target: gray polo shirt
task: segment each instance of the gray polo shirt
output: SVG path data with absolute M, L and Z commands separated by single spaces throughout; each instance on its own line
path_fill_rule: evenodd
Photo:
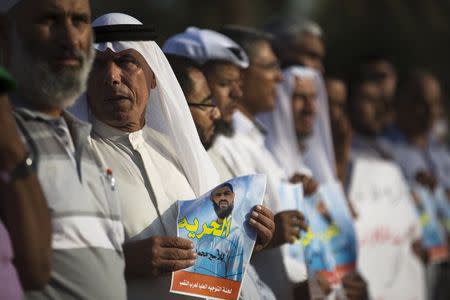
M 53 254 L 51 280 L 42 291 L 26 293 L 26 299 L 118 299 L 126 299 L 126 287 L 124 277 L 124 259 L 121 245 L 124 240 L 124 233 L 120 215 L 120 208 L 117 197 L 113 178 L 100 163 L 89 147 L 90 125 L 82 122 L 67 113 L 63 113 L 63 118 L 53 118 L 30 109 L 20 108 L 16 106 L 16 115 L 20 129 L 30 149 L 37 151 L 37 173 L 51 213 L 53 230 L 52 241 Z

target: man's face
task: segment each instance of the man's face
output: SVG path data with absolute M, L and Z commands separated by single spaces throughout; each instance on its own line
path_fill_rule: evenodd
M 331 128 L 335 153 L 340 157 L 346 153 L 341 150 L 349 149 L 351 140 L 351 127 L 350 122 L 348 119 L 346 108 L 348 95 L 347 92 L 347 88 L 344 81 L 336 78 L 328 78 L 326 81 L 326 87 L 328 96 Z
M 304 138 L 309 136 L 312 134 L 315 117 L 317 110 L 317 93 L 314 79 L 310 78 L 296 78 L 295 80 L 293 93 L 292 96 L 292 107 L 294 122 L 296 133 L 299 138 Z
M 427 107 L 429 112 L 429 116 L 428 116 L 430 124 L 435 124 L 433 123 L 437 121 L 441 114 L 442 96 L 440 84 L 433 76 L 428 76 L 424 78 L 423 86 L 424 92 L 424 102 Z
M 416 91 L 409 94 L 413 95 L 408 99 L 410 101 L 403 101 L 403 105 L 402 109 L 398 111 L 399 121 L 403 123 L 402 126 L 408 128 L 409 134 L 420 134 L 430 131 L 435 121 L 439 118 L 440 112 L 441 90 L 439 82 L 433 76 L 424 76 L 417 84 Z
M 94 65 L 89 78 L 87 96 L 88 101 L 91 111 L 97 119 L 111 126 L 127 132 L 137 131 L 143 127 L 145 122 L 145 112 L 151 89 L 156 88 L 156 81 L 155 76 L 142 55 L 134 49 L 129 49 L 116 53 L 108 49 L 104 52 L 97 51 Z
M 64 108 L 70 105 L 84 90 L 93 57 L 91 19 L 89 1 L 85 0 L 76 1 L 72 0 L 43 0 L 39 1 L 23 0 L 11 11 L 7 15 L 6 20 L 7 32 L 2 34 L 6 41 L 5 52 L 6 64 L 12 74 L 18 82 L 19 86 L 26 87 L 19 90 L 27 100 L 32 101 L 35 106 L 46 109 L 51 108 Z
M 276 99 L 276 85 L 282 78 L 281 72 L 278 63 L 277 59 L 268 42 L 262 41 L 257 44 L 256 49 L 250 58 L 251 62 L 249 68 L 243 72 L 243 94 L 242 103 L 248 111 L 255 115 L 258 113 L 273 111 L 275 109 Z
M 367 68 L 367 79 L 375 81 L 380 87 L 381 96 L 387 101 L 391 101 L 394 97 L 397 85 L 397 75 L 395 69 L 393 65 L 387 61 L 383 60 L 379 60 L 368 65 Z
M 204 74 L 206 75 L 211 92 L 221 114 L 221 119 L 228 124 L 232 122 L 232 115 L 236 108 L 236 103 L 242 96 L 242 85 L 241 72 L 239 67 L 230 63 L 216 63 Z
M 347 88 L 345 84 L 342 80 L 332 78 L 326 80 L 326 86 L 328 97 L 330 109 L 330 114 L 332 118 L 339 118 L 345 115 L 346 106 L 347 100 Z
M 314 69 L 324 74 L 324 68 L 323 61 L 325 57 L 325 47 L 323 42 L 321 38 L 310 34 L 305 33 L 294 42 L 293 46 L 288 50 L 288 59 L 291 63 L 295 63 L 300 65 Z
M 356 123 L 354 125 L 356 130 L 365 134 L 374 135 L 379 134 L 383 128 L 384 123 L 383 114 L 383 104 L 381 98 L 381 92 L 379 86 L 373 82 L 365 82 L 357 86 L 352 104 L 351 114 L 352 120 Z
M 228 187 L 226 186 L 217 189 L 213 191 L 211 196 L 214 206 L 216 212 L 219 218 L 224 218 L 231 214 L 232 210 L 234 206 L 234 200 L 235 196 L 234 192 Z
M 186 97 L 190 107 L 190 111 L 194 120 L 200 139 L 205 148 L 209 148 L 215 129 L 215 121 L 220 118 L 220 113 L 214 102 L 206 79 L 201 71 L 197 69 L 192 69 L 188 72 L 193 84 L 192 92 Z

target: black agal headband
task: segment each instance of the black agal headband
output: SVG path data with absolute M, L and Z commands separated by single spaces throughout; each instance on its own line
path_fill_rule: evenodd
M 152 41 L 156 39 L 156 35 L 155 30 L 153 26 L 149 26 L 136 24 L 124 25 L 120 24 L 118 25 L 109 25 L 93 27 L 95 35 L 95 43 L 115 42 L 120 41 Z

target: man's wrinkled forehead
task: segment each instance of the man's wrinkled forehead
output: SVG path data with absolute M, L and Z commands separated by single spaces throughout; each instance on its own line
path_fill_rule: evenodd
M 312 91 L 316 92 L 315 78 L 311 77 L 295 76 L 294 81 L 294 83 L 295 89 L 300 90 L 305 90 Z
M 66 15 L 85 16 L 90 20 L 91 16 L 91 12 L 89 2 L 88 0 L 22 0 L 20 1 L 13 1 L 17 3 L 8 9 L 8 5 L 5 6 L 6 10 L 2 11 L 3 7 L 3 2 L 0 6 L 0 14 L 3 13 L 7 14 L 15 10 L 20 11 L 21 16 L 27 18 L 37 18 L 41 15 L 56 15 L 62 13 Z M 5 2 L 12 2 L 7 0 Z M 1 2 L 5 1 L 5 0 L 1 0 Z
M 136 50 L 134 49 L 128 49 L 121 51 L 114 51 L 109 48 L 107 48 L 103 51 L 99 50 L 96 50 L 96 61 L 112 61 L 123 58 L 128 58 L 136 60 L 142 67 L 147 68 L 151 71 L 151 69 L 143 55 Z

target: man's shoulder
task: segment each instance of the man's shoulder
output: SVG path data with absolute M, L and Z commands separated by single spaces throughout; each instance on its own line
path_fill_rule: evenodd
M 148 127 L 144 127 L 143 132 L 146 142 L 157 151 L 160 152 L 166 152 L 170 154 L 171 156 L 175 157 L 175 150 L 169 137 L 167 134 L 160 132 L 152 128 Z

